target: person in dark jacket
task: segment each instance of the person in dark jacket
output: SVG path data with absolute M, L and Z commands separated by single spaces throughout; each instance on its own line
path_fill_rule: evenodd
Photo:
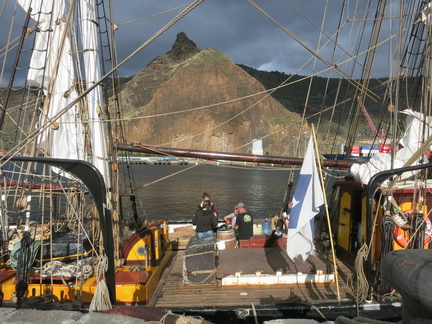
M 217 217 L 214 216 L 213 211 L 211 207 L 212 205 L 209 200 L 205 200 L 202 204 L 203 204 L 202 208 L 196 211 L 193 217 L 192 224 L 196 226 L 196 237 L 199 239 L 206 238 L 214 235 L 214 232 L 217 226 L 218 221 Z
M 210 201 L 211 199 L 210 195 L 206 192 L 204 192 L 202 198 L 203 199 L 201 203 L 197 206 L 197 211 L 201 209 L 203 209 L 203 205 L 204 201 Z M 211 207 L 210 208 L 215 216 L 217 217 L 218 215 L 217 209 L 213 203 L 211 203 Z

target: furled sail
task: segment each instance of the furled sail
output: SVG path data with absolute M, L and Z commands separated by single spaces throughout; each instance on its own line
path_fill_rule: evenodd
M 351 172 L 355 179 L 365 184 L 367 184 L 373 175 L 379 172 L 393 168 L 400 168 L 405 166 L 409 166 L 405 164 L 415 155 L 422 145 L 424 141 L 428 139 L 432 134 L 432 117 L 429 116 L 425 117 L 422 113 L 416 112 L 410 109 L 407 109 L 401 112 L 407 115 L 406 122 L 406 132 L 399 142 L 401 147 L 394 156 L 392 165 L 392 155 L 385 153 L 376 153 L 367 163 L 360 165 L 356 164 L 351 167 Z M 412 173 L 408 172 L 402 175 L 402 179 L 406 179 L 413 175 Z M 418 159 L 417 159 L 410 164 L 413 165 L 419 165 Z
M 97 18 L 95 12 L 95 0 L 81 0 L 80 10 L 81 34 L 82 39 L 85 77 L 87 88 L 92 86 L 101 79 L 100 63 L 101 61 L 99 50 L 97 28 Z M 109 174 L 107 156 L 107 147 L 105 129 L 102 121 L 104 116 L 103 109 L 104 105 L 102 91 L 102 86 L 98 84 L 87 96 L 87 101 L 88 117 L 92 149 L 91 163 L 97 167 L 104 177 L 108 189 L 110 187 L 109 178 Z
M 32 17 L 37 23 L 37 32 L 34 51 L 31 58 L 27 81 L 34 86 L 42 88 L 45 96 L 39 122 L 39 127 L 51 122 L 52 127 L 47 128 L 38 136 L 38 145 L 45 154 L 55 158 L 84 159 L 84 144 L 82 128 L 79 119 L 79 108 L 77 103 L 64 114 L 53 124 L 52 117 L 77 98 L 77 93 L 74 86 L 76 80 L 71 53 L 70 39 L 67 35 L 67 27 L 64 19 L 65 7 L 65 2 L 52 0 L 19 0 L 20 5 L 27 11 L 32 7 Z
M 37 23 L 37 32 L 34 50 L 31 59 L 28 80 L 30 84 L 43 89 L 45 97 L 38 125 L 40 127 L 47 124 L 52 125 L 40 133 L 38 140 L 38 147 L 48 156 L 55 158 L 87 160 L 89 152 L 85 151 L 85 142 L 82 121 L 87 120 L 89 129 L 91 158 L 89 162 L 96 166 L 108 182 L 109 177 L 105 130 L 102 122 L 104 105 L 101 86 L 97 86 L 85 98 L 85 107 L 80 107 L 83 101 L 79 101 L 57 119 L 52 119 L 59 113 L 78 98 L 77 83 L 75 63 L 80 60 L 71 54 L 78 52 L 72 46 L 72 27 L 65 6 L 66 2 L 51 0 L 18 0 L 25 11 L 32 9 L 32 17 Z M 81 0 L 80 9 L 80 42 L 83 46 L 82 54 L 84 65 L 86 88 L 93 86 L 100 78 L 100 61 L 98 49 L 97 26 L 94 1 L 90 0 Z

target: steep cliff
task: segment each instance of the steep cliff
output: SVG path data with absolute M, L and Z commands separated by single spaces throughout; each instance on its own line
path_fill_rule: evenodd
M 125 123 L 128 141 L 149 145 L 244 153 L 251 153 L 252 140 L 262 138 L 264 154 L 277 155 L 289 155 L 293 150 L 291 136 L 297 134 L 301 118 L 298 114 L 290 112 L 268 94 L 262 84 L 234 64 L 228 56 L 213 49 L 199 50 L 196 46 L 184 33 L 179 33 L 171 51 L 157 58 L 141 71 L 124 87 L 121 95 L 124 103 L 125 115 L 129 120 Z M 283 128 L 287 125 L 297 125 L 295 131 Z M 306 124 L 305 131 L 309 131 Z

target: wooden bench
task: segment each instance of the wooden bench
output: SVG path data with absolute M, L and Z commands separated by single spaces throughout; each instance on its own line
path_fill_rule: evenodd
M 265 244 L 267 243 L 271 236 L 272 235 L 254 235 L 251 239 L 245 240 L 239 240 L 239 248 L 264 248 Z M 286 247 L 287 242 L 286 238 L 275 239 L 271 247 Z

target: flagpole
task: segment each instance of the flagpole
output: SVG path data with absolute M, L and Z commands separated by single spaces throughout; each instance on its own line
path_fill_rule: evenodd
M 328 225 L 330 240 L 332 254 L 334 270 L 335 272 L 335 277 L 337 293 L 337 298 L 339 302 L 340 300 L 340 291 L 338 277 L 338 271 L 335 252 L 332 232 L 331 225 L 330 216 L 328 210 L 328 205 L 327 201 L 325 188 L 322 175 L 322 171 L 321 167 L 319 151 L 318 150 L 314 126 L 312 123 L 312 133 L 314 144 L 315 153 L 317 160 L 319 172 L 319 174 L 322 190 L 324 193 L 323 197 L 324 199 L 324 204 L 326 212 L 326 216 Z

